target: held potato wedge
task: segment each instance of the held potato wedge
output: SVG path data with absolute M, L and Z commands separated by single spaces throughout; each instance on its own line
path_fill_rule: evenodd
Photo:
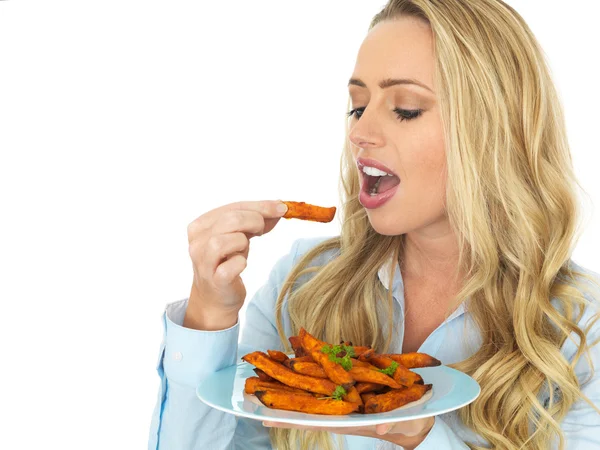
M 283 201 L 288 207 L 288 211 L 284 214 L 283 218 L 289 219 L 293 218 L 325 223 L 333 221 L 336 211 L 336 207 L 323 207 L 302 202 L 290 201 Z
M 317 393 L 328 395 L 332 395 L 337 386 L 331 381 L 327 379 L 322 379 L 296 373 L 290 369 L 268 357 L 268 355 L 260 351 L 255 351 L 243 356 L 242 359 L 260 369 L 270 376 L 283 383 L 289 386 Z
M 405 387 L 401 389 L 395 389 L 383 394 L 375 395 L 369 398 L 365 403 L 364 409 L 365 413 L 377 413 L 390 411 L 406 404 L 420 399 L 432 386 L 431 384 L 424 385 L 414 384 L 410 387 Z
M 343 415 L 359 410 L 359 404 L 345 401 L 325 398 L 321 399 L 311 396 L 280 391 L 259 391 L 254 393 L 264 405 L 272 408 L 296 411 L 312 414 Z

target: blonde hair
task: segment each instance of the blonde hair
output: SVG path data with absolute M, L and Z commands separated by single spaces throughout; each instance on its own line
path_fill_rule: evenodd
M 525 22 L 517 12 L 501 0 L 390 0 L 371 22 L 369 30 L 382 21 L 411 16 L 428 24 L 432 30 L 435 52 L 434 80 L 445 135 L 447 164 L 446 211 L 461 248 L 457 272 L 468 274 L 449 311 L 469 297 L 469 312 L 482 335 L 482 345 L 471 357 L 452 366 L 476 378 L 482 390 L 475 402 L 458 410 L 464 424 L 489 442 L 493 448 L 546 450 L 555 437 L 563 450 L 564 440 L 559 422 L 580 397 L 599 411 L 582 392 L 573 367 L 589 349 L 585 330 L 577 325 L 589 300 L 583 295 L 584 279 L 595 283 L 595 279 L 569 265 L 570 257 L 579 237 L 577 228 L 580 213 L 575 186 L 580 186 L 574 175 L 562 109 L 543 51 Z M 294 335 L 301 326 L 328 343 L 348 340 L 386 353 L 390 345 L 393 331 L 392 275 L 388 291 L 379 281 L 377 271 L 388 258 L 401 261 L 405 235 L 387 236 L 375 232 L 358 200 L 359 176 L 352 157 L 346 123 L 346 140 L 340 166 L 341 215 L 343 219 L 340 236 L 325 240 L 303 255 L 287 276 L 276 303 L 277 328 L 284 349 L 292 351 L 282 326 L 285 294 Z M 335 445 L 328 432 L 273 428 L 269 430 L 273 449 L 333 449 Z M 571 364 L 561 354 L 561 346 L 572 332 L 578 337 L 578 350 Z M 547 408 L 537 398 L 542 388 L 560 386 L 561 397 L 554 396 L 552 387 Z M 309 266 L 318 254 L 334 250 L 339 254 L 322 266 Z M 377 310 L 389 311 L 387 323 L 380 323 Z M 559 303 L 556 309 L 550 302 L 553 297 Z M 470 448 L 483 448 L 469 443 Z

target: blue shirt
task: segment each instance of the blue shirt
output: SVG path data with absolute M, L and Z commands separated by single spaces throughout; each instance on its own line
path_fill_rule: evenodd
M 289 253 L 281 257 L 273 267 L 267 281 L 255 294 L 247 305 L 245 324 L 240 334 L 239 321 L 229 329 L 215 331 L 202 331 L 182 327 L 188 298 L 168 304 L 163 315 L 164 333 L 157 365 L 160 382 L 156 404 L 152 418 L 148 446 L 149 450 L 258 450 L 271 449 L 268 431 L 259 420 L 238 417 L 212 408 L 200 401 L 195 392 L 197 385 L 207 375 L 240 361 L 241 356 L 256 350 L 277 349 L 283 350 L 275 325 L 275 303 L 287 274 L 301 255 L 328 237 L 296 239 Z M 440 325 L 425 340 L 418 351 L 432 355 L 446 365 L 466 359 L 481 345 L 481 338 L 464 302 Z M 560 425 L 566 436 L 566 450 L 587 450 L 600 447 L 600 415 L 584 401 L 578 401 L 571 409 Z M 465 442 L 488 446 L 487 442 L 464 426 L 455 411 L 437 416 L 433 427 L 423 442 L 418 446 L 417 450 L 468 449 Z M 379 271 L 379 277 L 384 286 L 388 288 L 389 263 L 396 266 L 393 285 L 395 336 L 390 352 L 401 352 L 403 339 L 404 295 L 402 276 L 397 261 L 388 260 Z M 346 448 L 350 450 L 401 449 L 401 447 L 379 439 L 356 436 L 344 435 Z M 600 405 L 600 369 L 581 389 L 595 405 Z M 581 384 L 589 377 L 591 369 L 584 355 L 575 366 L 575 372 Z M 587 307 L 579 324 L 583 329 L 597 310 L 600 299 L 585 296 L 593 302 L 594 308 Z M 561 350 L 567 360 L 572 361 L 576 351 L 576 343 L 567 338 Z M 283 309 L 284 327 L 287 336 L 292 335 L 285 296 Z M 591 362 L 597 369 L 600 362 L 600 345 L 595 345 L 591 352 Z M 340 250 L 333 250 L 320 256 L 310 264 L 322 265 Z M 588 342 L 593 342 L 600 337 L 600 323 L 596 323 L 588 334 Z M 571 261 L 572 267 L 587 272 L 600 279 L 599 274 L 582 268 Z M 543 404 L 549 396 L 546 389 L 539 394 Z M 578 343 L 578 338 L 573 334 L 573 339 Z

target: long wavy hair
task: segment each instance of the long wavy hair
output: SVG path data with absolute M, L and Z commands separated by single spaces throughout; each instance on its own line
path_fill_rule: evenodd
M 457 272 L 468 274 L 448 311 L 469 297 L 468 309 L 482 336 L 482 346 L 469 358 L 451 366 L 472 376 L 481 385 L 481 396 L 457 412 L 463 423 L 495 448 L 547 450 L 555 438 L 564 449 L 564 436 L 558 423 L 579 398 L 600 411 L 582 392 L 573 368 L 581 356 L 590 357 L 586 331 L 577 325 L 589 300 L 583 294 L 596 280 L 570 266 L 571 254 L 579 237 L 578 226 L 581 215 L 576 186 L 584 192 L 574 174 L 561 103 L 540 45 L 521 16 L 507 4 L 499 0 L 390 0 L 371 22 L 369 30 L 382 21 L 405 17 L 417 18 L 428 24 L 433 33 L 435 61 L 434 81 L 445 135 L 447 168 L 446 211 L 460 248 Z M 353 160 L 346 121 L 346 138 L 340 165 L 340 184 L 342 229 L 340 235 L 322 242 L 303 255 L 287 276 L 276 303 L 277 328 L 284 350 L 292 351 L 282 325 L 285 294 L 294 335 L 301 326 L 328 343 L 347 339 L 358 345 L 370 345 L 379 352 L 389 351 L 393 331 L 392 296 L 393 271 L 387 291 L 376 274 L 386 259 L 402 260 L 405 235 L 387 236 L 376 233 L 359 201 L 359 175 Z M 334 449 L 336 445 L 328 432 L 270 428 L 270 439 L 274 449 Z M 573 362 L 569 363 L 561 353 L 561 346 L 572 332 L 580 341 Z M 561 397 L 550 394 L 549 404 L 544 408 L 537 396 L 545 386 L 560 386 Z M 319 266 L 309 265 L 321 252 L 335 251 L 338 256 Z M 558 309 L 550 303 L 553 297 L 558 303 Z M 468 442 L 472 449 L 484 448 Z

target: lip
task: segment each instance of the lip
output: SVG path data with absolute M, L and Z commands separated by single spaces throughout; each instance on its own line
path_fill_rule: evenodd
M 390 169 L 384 164 L 374 159 L 368 158 L 363 158 L 359 157 L 356 161 L 357 161 L 357 165 L 360 172 L 362 173 L 363 166 L 368 166 L 376 168 L 389 174 L 391 174 L 399 178 L 400 178 L 395 172 Z

